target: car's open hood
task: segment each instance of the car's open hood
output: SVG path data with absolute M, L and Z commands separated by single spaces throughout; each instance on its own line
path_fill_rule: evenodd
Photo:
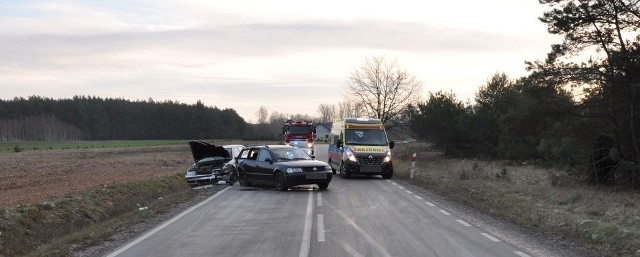
M 222 146 L 218 146 L 210 144 L 205 142 L 199 141 L 190 141 L 189 143 L 195 162 L 197 162 L 202 159 L 210 157 L 216 157 L 231 158 L 228 152 Z

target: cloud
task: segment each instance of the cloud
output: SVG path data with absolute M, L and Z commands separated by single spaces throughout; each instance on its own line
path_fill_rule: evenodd
M 496 71 L 504 71 L 505 67 L 522 69 L 522 62 L 535 54 L 544 55 L 539 49 L 549 47 L 547 38 L 524 36 L 535 32 L 485 29 L 481 27 L 461 26 L 462 22 L 452 23 L 389 18 L 368 16 L 346 17 L 349 12 L 342 10 L 335 17 L 322 14 L 313 15 L 315 8 L 305 9 L 310 15 L 292 15 L 280 17 L 286 10 L 273 10 L 269 13 L 243 12 L 239 7 L 221 8 L 209 2 L 188 1 L 186 5 L 166 1 L 112 2 L 51 2 L 26 1 L 0 5 L 0 74 L 4 75 L 0 83 L 0 97 L 39 95 L 54 97 L 70 97 L 74 95 L 92 95 L 133 99 L 165 99 L 191 103 L 203 96 L 206 104 L 232 108 L 251 119 L 258 105 L 274 106 L 269 110 L 288 113 L 314 113 L 319 103 L 336 103 L 340 101 L 340 89 L 349 73 L 361 65 L 365 58 L 379 55 L 398 60 L 400 65 L 427 82 L 424 88 L 431 89 L 434 85 L 451 88 L 474 87 L 482 83 Z M 426 14 L 415 10 L 411 16 L 421 17 Z M 331 9 L 324 5 L 317 8 Z

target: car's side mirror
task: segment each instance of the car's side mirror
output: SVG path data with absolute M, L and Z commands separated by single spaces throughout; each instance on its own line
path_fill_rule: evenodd
M 389 142 L 389 148 L 392 149 L 394 148 L 395 144 L 396 143 L 392 140 L 390 141 Z
M 308 155 L 313 159 L 315 159 L 317 157 L 314 155 Z
M 338 140 L 336 143 L 336 146 L 339 148 L 343 147 L 343 143 L 342 140 Z

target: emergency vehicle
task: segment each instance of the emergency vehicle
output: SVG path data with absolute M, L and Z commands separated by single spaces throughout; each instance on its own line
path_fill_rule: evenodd
M 313 121 L 301 121 L 287 120 L 282 128 L 282 132 L 284 143 L 291 146 L 297 147 L 301 149 L 306 152 L 310 155 L 314 155 L 314 150 L 315 126 Z
M 385 179 L 390 179 L 393 175 L 393 167 L 391 157 L 391 149 L 394 148 L 395 142 L 388 140 L 384 126 L 380 119 L 364 118 L 346 118 L 346 119 L 334 122 L 331 131 L 329 138 L 330 141 L 328 149 L 329 164 L 332 168 L 334 175 L 338 170 L 342 178 L 349 178 L 352 174 L 369 175 L 380 175 Z

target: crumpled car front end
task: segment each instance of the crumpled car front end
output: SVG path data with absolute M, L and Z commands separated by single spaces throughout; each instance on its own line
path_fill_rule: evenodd
M 189 185 L 194 186 L 216 183 L 219 181 L 224 180 L 223 176 L 224 176 L 223 168 L 225 164 L 231 160 L 231 158 L 226 150 L 222 147 L 213 145 L 200 141 L 189 142 L 194 158 L 195 162 L 186 172 L 185 179 Z
M 195 186 L 206 184 L 216 183 L 221 180 L 225 180 L 227 172 L 223 172 L 223 166 L 229 160 L 225 159 L 206 158 L 192 165 L 187 171 L 185 177 L 186 182 L 190 185 Z

